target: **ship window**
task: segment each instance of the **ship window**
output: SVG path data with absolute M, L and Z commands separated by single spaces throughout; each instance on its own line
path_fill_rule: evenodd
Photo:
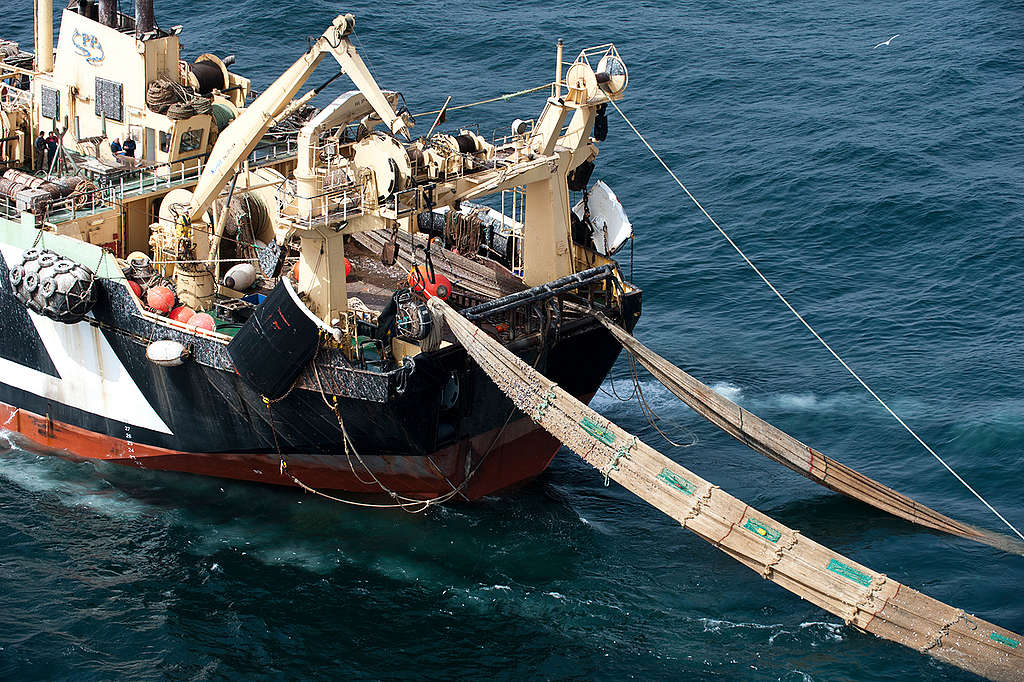
M 198 150 L 200 148 L 202 141 L 203 131 L 201 130 L 190 130 L 186 131 L 182 134 L 179 149 L 179 153 L 184 153 Z
M 57 89 L 41 86 L 40 92 L 41 98 L 41 113 L 42 117 L 55 120 L 59 118 L 59 93 Z
M 95 81 L 95 112 L 97 116 L 104 116 L 108 119 L 123 122 L 123 87 L 121 83 L 97 77 Z
M 148 161 L 155 161 L 156 145 L 156 131 L 152 128 L 145 128 L 144 151 L 144 158 Z
M 159 212 L 162 201 L 162 197 L 157 197 L 150 202 L 150 207 L 148 217 L 150 225 L 157 223 L 159 220 Z

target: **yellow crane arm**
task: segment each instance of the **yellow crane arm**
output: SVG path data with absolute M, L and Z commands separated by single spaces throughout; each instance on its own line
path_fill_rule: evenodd
M 188 211 L 182 221 L 187 225 L 200 220 L 229 180 L 238 164 L 251 153 L 274 121 L 289 105 L 300 89 L 326 55 L 331 54 L 367 100 L 381 120 L 395 133 L 409 135 L 405 121 L 397 115 L 348 38 L 354 29 L 355 19 L 352 14 L 337 16 L 332 24 L 301 57 L 231 123 L 219 136 L 193 194 Z

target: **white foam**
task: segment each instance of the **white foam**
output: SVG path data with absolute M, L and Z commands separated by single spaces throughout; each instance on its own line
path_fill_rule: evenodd
M 710 388 L 723 397 L 734 402 L 739 402 L 743 397 L 743 391 L 742 387 L 734 383 L 727 381 L 719 381 L 710 385 Z
M 742 628 L 759 629 L 771 629 L 782 628 L 784 624 L 767 624 L 748 622 L 735 623 L 730 621 L 710 618 L 700 618 L 699 620 L 704 626 L 704 632 L 718 632 L 724 629 Z
M 334 570 L 342 561 L 335 556 L 325 555 L 317 551 L 302 547 L 292 545 L 274 547 L 258 548 L 252 553 L 259 561 L 267 565 L 280 565 L 297 566 L 313 573 L 324 575 Z
M 30 457 L 21 452 L 18 456 L 0 459 L 0 477 L 28 492 L 55 495 L 59 502 L 69 507 L 85 507 L 105 516 L 116 518 L 137 518 L 149 509 L 146 505 L 105 485 L 102 479 L 79 482 L 57 477 L 51 466 L 71 465 L 64 460 L 45 456 Z
M 780 394 L 777 398 L 778 404 L 782 407 L 795 410 L 814 411 L 818 411 L 822 405 L 818 398 L 813 393 L 805 393 L 803 394 Z
M 801 629 L 806 629 L 811 628 L 815 629 L 824 641 L 841 642 L 844 638 L 842 633 L 844 625 L 840 623 L 811 621 L 799 624 Z M 816 647 L 816 642 L 811 644 Z

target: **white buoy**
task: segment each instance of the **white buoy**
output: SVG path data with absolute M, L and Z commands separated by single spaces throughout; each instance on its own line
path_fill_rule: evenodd
M 256 277 L 256 271 L 254 266 L 249 263 L 240 263 L 230 268 L 224 276 L 223 281 L 224 286 L 239 291 L 244 291 L 248 289 L 255 283 Z
M 159 366 L 168 367 L 180 366 L 182 364 L 187 352 L 184 345 L 179 342 L 168 339 L 153 342 L 148 345 L 146 353 L 148 360 L 154 364 Z

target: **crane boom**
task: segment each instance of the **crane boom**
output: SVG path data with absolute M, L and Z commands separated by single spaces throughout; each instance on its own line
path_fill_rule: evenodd
M 208 163 L 194 189 L 187 213 L 181 218 L 184 225 L 199 221 L 229 180 L 239 163 L 251 153 L 279 114 L 287 108 L 302 86 L 328 53 L 335 58 L 343 72 L 349 77 L 371 105 L 379 118 L 395 133 L 409 134 L 405 120 L 397 115 L 348 38 L 354 30 L 355 18 L 349 13 L 335 18 L 332 24 L 294 64 L 290 67 L 222 132 L 210 154 Z

